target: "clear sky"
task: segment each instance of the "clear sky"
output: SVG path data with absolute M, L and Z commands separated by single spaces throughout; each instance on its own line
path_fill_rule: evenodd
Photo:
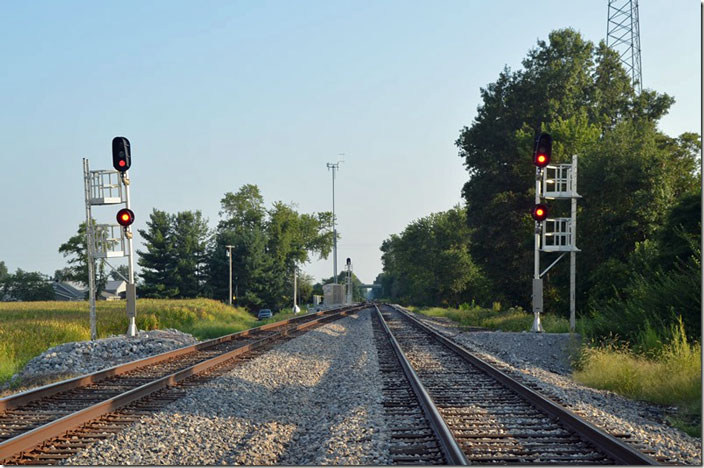
M 389 234 L 400 232 L 411 221 L 461 202 L 460 190 L 467 177 L 454 144 L 461 128 L 470 125 L 480 102 L 480 88 L 496 80 L 505 64 L 515 70 L 538 39 L 546 40 L 551 30 L 572 26 L 595 44 L 606 36 L 607 1 L 429 0 L 214 1 L 5 1 L 0 2 L 0 194 L 4 201 L 0 232 L 0 257 L 12 272 L 18 268 L 50 274 L 67 264 L 57 250 L 85 219 L 81 159 L 89 158 L 92 170 L 111 168 L 111 138 L 121 134 L 132 141 L 131 197 L 137 228 L 143 229 L 153 207 L 166 211 L 201 210 L 214 228 L 222 195 L 248 183 L 259 185 L 268 206 L 276 200 L 296 203 L 300 212 L 331 211 L 331 177 L 325 165 L 346 153 L 336 183 L 336 210 L 339 221 L 338 266 L 351 256 L 357 276 L 370 283 L 381 270 L 379 245 Z M 701 131 L 701 3 L 692 0 L 640 1 L 640 23 L 644 87 L 673 95 L 677 101 L 660 125 L 672 137 L 686 131 Z M 307 263 L 303 269 L 318 280 L 332 275 L 332 259 Z M 117 207 L 95 207 L 93 216 L 100 222 L 113 222 Z

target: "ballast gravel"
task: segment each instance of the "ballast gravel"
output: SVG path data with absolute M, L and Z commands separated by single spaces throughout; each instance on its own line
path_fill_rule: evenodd
M 51 348 L 29 361 L 21 371 L 12 376 L 6 387 L 19 384 L 23 387 L 20 391 L 52 381 L 91 373 L 127 362 L 133 361 L 193 344 L 199 341 L 191 335 L 172 328 L 162 330 L 140 331 L 133 337 L 121 335 L 90 341 L 64 343 Z
M 568 408 L 596 426 L 614 435 L 631 434 L 627 441 L 655 451 L 654 455 L 665 459 L 667 463 L 702 466 L 702 441 L 666 424 L 667 408 L 625 398 L 612 392 L 586 387 L 572 380 L 568 357 L 579 345 L 579 336 L 566 334 L 494 332 L 464 331 L 452 322 L 428 318 L 418 314 L 413 315 L 517 380 Z
M 325 325 L 280 345 L 253 359 L 242 363 L 226 374 L 188 391 L 187 396 L 122 431 L 93 445 L 83 452 L 64 461 L 68 465 L 339 465 L 376 465 L 389 463 L 388 443 L 390 436 L 385 424 L 377 359 L 368 309 L 357 314 Z

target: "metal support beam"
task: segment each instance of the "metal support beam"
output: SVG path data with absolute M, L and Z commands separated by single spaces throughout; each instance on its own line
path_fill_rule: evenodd
M 541 273 L 540 274 L 541 279 L 553 266 L 559 262 L 559 260 L 563 258 L 566 254 L 566 253 L 567 252 L 563 253 L 549 266 Z
M 83 157 L 84 182 L 85 198 L 86 220 L 86 259 L 88 270 L 89 302 L 89 316 L 91 340 L 96 340 L 97 336 L 95 294 L 96 296 L 95 273 L 95 265 L 94 261 L 95 255 L 93 251 L 94 242 L 93 237 L 94 236 L 92 218 L 90 198 L 90 180 L 91 174 L 89 168 L 89 160 Z

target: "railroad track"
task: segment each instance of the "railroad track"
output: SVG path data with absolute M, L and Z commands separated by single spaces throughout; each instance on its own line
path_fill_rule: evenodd
M 419 400 L 426 418 L 431 421 L 434 413 L 440 414 L 442 421 L 433 423 L 433 430 L 444 459 L 451 464 L 593 464 L 656 465 L 656 461 L 597 428 L 568 410 L 541 396 L 470 353 L 399 308 L 385 305 L 376 311 L 382 327 L 394 336 L 389 339 L 404 366 L 413 368 L 413 372 L 406 371 L 405 376 L 409 381 L 418 380 L 414 385 L 416 395 L 427 394 Z M 418 434 L 427 433 L 426 427 L 421 425 L 414 429 Z
M 175 350 L 0 399 L 0 464 L 53 464 L 76 453 L 96 441 L 105 438 L 138 420 L 142 415 L 151 413 L 184 395 L 184 387 L 192 386 L 226 372 L 240 360 L 247 359 L 272 347 L 279 341 L 292 338 L 312 328 L 353 313 L 365 307 L 355 306 L 300 316 L 269 324 Z

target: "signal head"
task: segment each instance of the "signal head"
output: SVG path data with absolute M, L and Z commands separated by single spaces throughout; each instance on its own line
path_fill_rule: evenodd
M 534 154 L 534 163 L 537 167 L 541 169 L 545 167 L 549 164 L 551 160 L 552 146 L 552 139 L 550 134 L 545 133 L 541 133 L 536 140 L 536 144 Z
M 531 215 L 535 221 L 540 222 L 544 221 L 548 215 L 548 209 L 546 205 L 542 204 L 538 204 L 534 206 Z
M 112 141 L 112 147 L 113 167 L 117 170 L 123 173 L 129 169 L 131 165 L 131 156 L 130 143 L 128 139 L 124 137 L 115 137 Z
M 121 226 L 126 227 L 130 226 L 134 221 L 134 214 L 132 210 L 126 208 L 122 208 L 124 209 L 119 210 L 116 217 L 118 222 Z

